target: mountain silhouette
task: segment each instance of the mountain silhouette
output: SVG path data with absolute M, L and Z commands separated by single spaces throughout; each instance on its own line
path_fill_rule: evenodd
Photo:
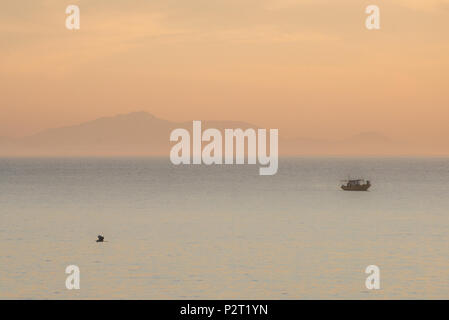
M 350 143 L 356 143 L 367 144 L 365 143 L 374 144 L 388 144 L 392 142 L 392 140 L 385 136 L 379 133 L 370 131 L 371 132 L 362 132 L 358 134 L 354 135 L 343 141 L 343 142 Z
M 148 112 L 134 112 L 110 117 L 104 117 L 76 125 L 44 130 L 36 134 L 16 139 L 12 142 L 1 143 L 0 155 L 60 156 L 79 156 L 90 155 L 94 156 L 123 155 L 168 155 L 173 142 L 169 141 L 171 131 L 177 128 L 184 128 L 191 132 L 192 128 L 192 121 L 186 122 L 174 122 L 158 118 Z M 215 128 L 222 130 L 226 128 L 258 128 L 258 126 L 244 122 L 230 121 L 202 121 L 202 129 Z
M 108 117 L 103 117 L 76 125 L 44 130 L 36 134 L 20 138 L 9 139 L 5 138 L 0 139 L 0 156 L 163 156 L 168 157 L 170 150 L 174 143 L 169 141 L 171 131 L 177 128 L 184 128 L 192 132 L 192 121 L 182 122 L 175 122 L 158 118 L 149 113 L 142 111 Z M 327 139 L 294 138 L 284 139 L 280 131 L 279 142 L 279 155 L 354 155 L 393 154 L 402 152 L 399 144 L 376 132 L 363 132 L 344 139 Z M 202 120 L 202 129 L 215 128 L 222 132 L 227 128 L 232 129 L 239 128 L 243 129 L 252 128 L 256 129 L 261 127 L 247 122 L 229 121 L 218 121 Z

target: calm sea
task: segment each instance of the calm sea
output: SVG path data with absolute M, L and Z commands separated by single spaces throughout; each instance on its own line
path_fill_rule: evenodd
M 351 298 L 360 299 L 449 298 L 449 159 L 403 158 L 298 158 L 280 159 L 278 175 L 259 177 L 258 166 L 173 166 L 168 159 L 134 158 L 101 159 L 97 158 L 72 159 L 0 159 L 0 298 L 45 299 L 93 298 L 196 299 L 274 299 Z M 373 185 L 369 192 L 345 192 L 339 189 L 339 181 L 349 176 L 370 178 Z M 65 289 L 65 267 L 72 264 L 79 266 L 81 273 L 81 290 Z M 365 288 L 365 267 L 376 264 L 380 269 L 381 289 L 370 291 Z M 104 234 L 106 243 L 95 243 L 98 234 Z

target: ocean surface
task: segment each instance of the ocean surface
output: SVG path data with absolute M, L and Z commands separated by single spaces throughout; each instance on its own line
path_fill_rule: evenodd
M 168 159 L 146 158 L 74 158 L 70 159 L 0 159 L 0 299 L 43 299 L 349 299 L 449 299 L 449 158 L 280 158 L 278 173 L 273 176 L 259 176 L 258 165 L 211 166 L 173 166 Z M 368 192 L 347 192 L 340 190 L 339 183 L 348 176 L 369 178 L 373 185 Z M 376 264 L 380 269 L 381 290 L 368 290 L 365 286 L 365 267 Z M 65 267 L 74 264 L 81 269 L 81 290 L 67 290 Z M 104 235 L 107 242 L 95 243 L 98 234 Z

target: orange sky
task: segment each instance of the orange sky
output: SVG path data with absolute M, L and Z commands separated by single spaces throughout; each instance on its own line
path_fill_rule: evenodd
M 321 138 L 343 137 L 365 131 L 376 131 L 392 138 L 413 141 L 429 140 L 444 143 L 449 135 L 449 0 L 391 0 L 387 1 L 329 0 L 98 0 L 92 1 L 22 0 L 1 2 L 0 19 L 0 136 L 19 136 L 33 133 L 46 128 L 70 125 L 104 116 L 141 110 L 150 112 L 159 117 L 177 121 L 197 119 L 240 120 L 258 124 L 268 128 L 279 128 L 281 135 Z M 65 28 L 65 6 L 78 3 L 81 10 L 81 30 L 71 32 Z M 381 31 L 368 31 L 365 27 L 365 7 L 371 4 L 379 5 L 381 12 Z

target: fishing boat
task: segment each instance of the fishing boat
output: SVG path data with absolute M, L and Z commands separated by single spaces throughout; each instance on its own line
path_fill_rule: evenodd
M 355 179 L 351 180 L 344 180 L 342 185 L 341 186 L 342 189 L 346 191 L 366 191 L 370 188 L 371 184 L 369 180 L 365 181 L 364 179 Z

